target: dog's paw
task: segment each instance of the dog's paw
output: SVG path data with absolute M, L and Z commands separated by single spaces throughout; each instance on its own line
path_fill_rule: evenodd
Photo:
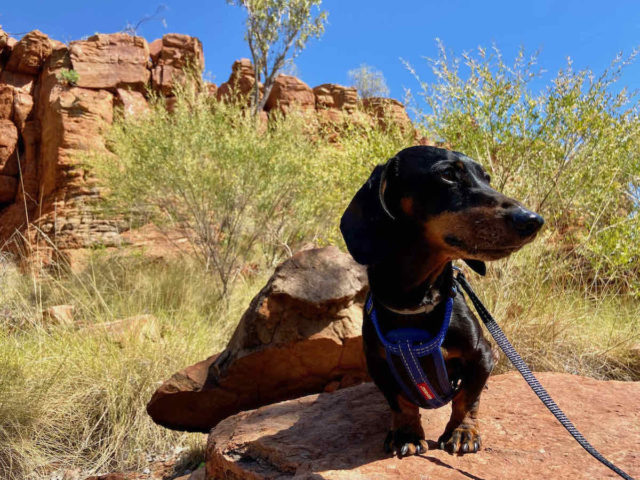
M 399 429 L 395 430 L 390 430 L 384 442 L 384 448 L 386 453 L 392 453 L 400 458 L 417 454 L 425 453 L 428 449 L 427 443 L 423 436 L 419 435 L 414 432 L 409 431 L 405 429 Z
M 477 453 L 481 448 L 481 437 L 476 426 L 462 424 L 450 432 L 446 432 L 441 435 L 437 442 L 440 449 L 447 451 L 452 454 L 456 454 Z

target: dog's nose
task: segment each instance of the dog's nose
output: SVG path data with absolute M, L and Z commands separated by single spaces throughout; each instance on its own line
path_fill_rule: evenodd
M 525 237 L 531 236 L 539 230 L 544 223 L 543 217 L 536 213 L 525 209 L 521 207 L 517 207 L 508 214 L 507 219 L 520 236 Z

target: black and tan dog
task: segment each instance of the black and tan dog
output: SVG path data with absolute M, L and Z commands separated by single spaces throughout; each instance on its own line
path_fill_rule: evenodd
M 500 259 L 514 252 L 533 239 L 543 224 L 542 217 L 524 208 L 519 202 L 496 191 L 490 185 L 490 178 L 482 166 L 463 154 L 433 147 L 416 146 L 403 150 L 385 164 L 376 167 L 367 181 L 354 197 L 341 219 L 341 228 L 347 247 L 356 261 L 367 266 L 371 292 L 380 330 L 385 333 L 397 328 L 418 329 L 434 334 L 442 327 L 448 297 L 454 296 L 450 324 L 441 347 L 453 396 L 451 418 L 437 443 L 439 447 L 453 453 L 477 452 L 481 446 L 477 417 L 480 396 L 494 364 L 489 344 L 483 336 L 480 325 L 460 294 L 455 293 L 452 266 L 452 260 L 463 259 L 476 273 L 485 274 L 484 261 Z M 365 311 L 363 338 L 368 368 L 372 378 L 387 399 L 392 411 L 391 429 L 384 443 L 386 449 L 402 456 L 426 451 L 427 446 L 418 408 L 409 398 L 399 383 L 396 372 L 391 371 L 385 351 L 371 319 L 370 311 Z M 434 377 L 434 363 L 422 360 L 420 364 L 426 376 Z M 410 373 L 400 373 L 408 383 Z

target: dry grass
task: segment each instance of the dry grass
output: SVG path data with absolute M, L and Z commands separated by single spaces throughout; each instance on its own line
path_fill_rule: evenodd
M 3 321 L 0 330 L 0 479 L 40 478 L 53 468 L 77 467 L 95 472 L 137 468 L 145 464 L 148 454 L 161 455 L 171 453 L 177 447 L 201 448 L 202 435 L 171 432 L 155 425 L 146 414 L 145 405 L 158 383 L 180 369 L 220 350 L 252 294 L 265 280 L 259 276 L 241 283 L 227 308 L 211 302 L 211 277 L 203 274 L 197 265 L 186 262 L 167 263 L 143 258 L 108 254 L 95 254 L 83 274 L 47 274 L 36 280 L 24 275 L 5 263 L 0 287 Z M 140 314 L 153 314 L 155 334 L 116 337 L 97 325 Z M 59 304 L 73 304 L 76 308 L 74 326 L 53 325 L 40 316 L 41 308 Z
M 221 349 L 250 299 L 267 280 L 267 270 L 243 281 L 226 307 L 211 300 L 211 279 L 195 262 L 150 260 L 141 256 L 95 252 L 83 274 L 48 273 L 37 279 L 23 274 L 5 262 L 2 271 L 0 295 L 3 319 L 0 331 L 0 478 L 40 478 L 53 468 L 78 467 L 92 472 L 139 468 L 146 464 L 149 454 L 165 455 L 180 447 L 197 452 L 204 440 L 202 435 L 172 432 L 152 424 L 144 407 L 158 383 L 180 369 Z M 595 297 L 549 282 L 538 265 L 546 243 L 542 240 L 510 258 L 492 265 L 487 279 L 469 278 L 523 356 L 537 370 L 564 371 L 601 378 L 640 380 L 640 365 L 630 349 L 639 340 L 640 301 L 611 293 Z M 114 339 L 108 332 L 94 325 L 141 314 L 154 315 L 157 334 L 141 335 Z M 72 303 L 76 308 L 74 326 L 50 325 L 39 314 L 46 306 Z M 503 360 L 497 371 L 508 369 Z

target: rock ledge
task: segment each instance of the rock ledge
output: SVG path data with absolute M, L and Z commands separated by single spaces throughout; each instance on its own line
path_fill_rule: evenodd
M 438 450 L 429 450 L 425 455 L 401 459 L 391 458 L 382 453 L 382 443 L 388 424 L 388 411 L 383 398 L 373 384 L 363 384 L 330 394 L 313 395 L 238 414 L 222 421 L 211 431 L 207 451 L 207 479 L 271 479 L 357 480 L 364 479 L 478 479 L 592 479 L 619 478 L 584 451 L 556 421 L 516 372 L 491 378 L 482 398 L 481 414 L 484 448 L 479 454 L 455 457 Z M 541 373 L 538 378 L 589 441 L 609 459 L 635 478 L 640 476 L 640 383 L 606 382 L 560 373 Z M 432 445 L 443 429 L 450 411 L 447 407 L 434 411 L 423 411 L 423 426 Z

